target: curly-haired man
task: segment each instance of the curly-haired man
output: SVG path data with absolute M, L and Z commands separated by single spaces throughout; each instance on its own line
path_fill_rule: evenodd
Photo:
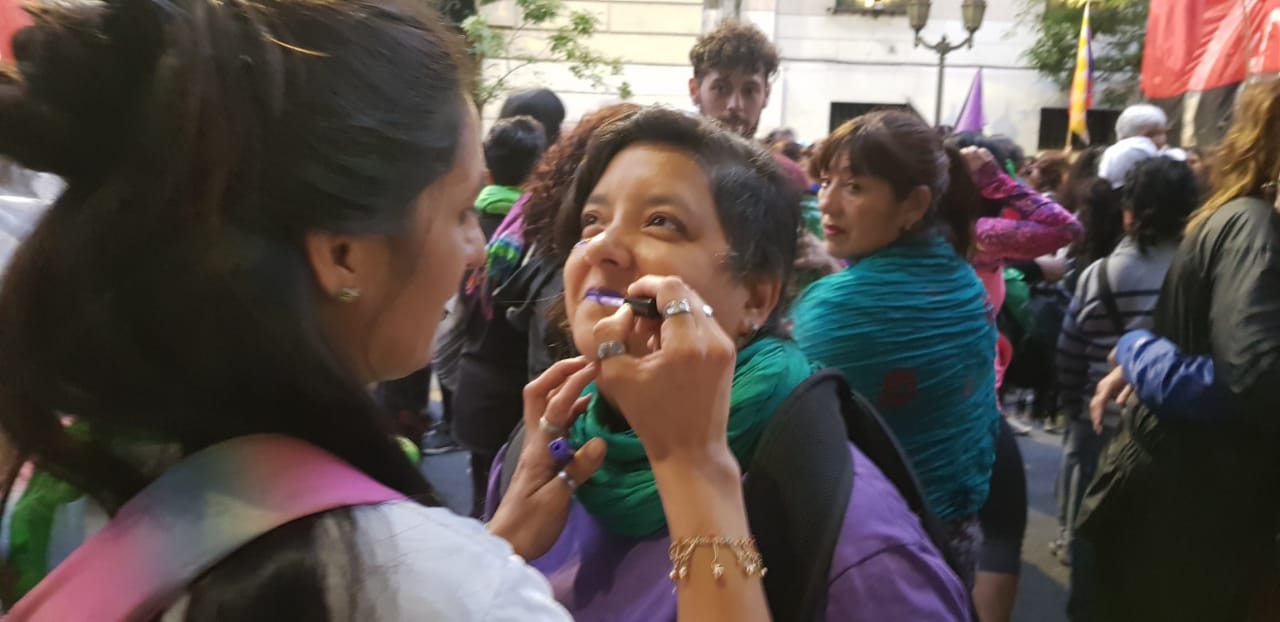
M 767 104 L 771 89 L 771 81 L 779 68 L 779 54 L 777 49 L 759 29 L 748 23 L 730 20 L 723 23 L 715 30 L 700 37 L 689 54 L 694 73 L 689 82 L 690 96 L 702 115 L 716 119 L 730 129 L 748 138 L 754 137 L 759 125 L 761 113 Z

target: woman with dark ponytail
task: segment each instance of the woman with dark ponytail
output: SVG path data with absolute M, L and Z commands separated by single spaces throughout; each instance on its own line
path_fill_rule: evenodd
M 419 370 L 430 360 L 434 329 L 467 264 L 480 264 L 484 245 L 472 206 L 484 173 L 463 45 L 434 12 L 395 0 L 120 0 L 110 2 L 33 4 L 35 23 L 13 40 L 21 81 L 0 85 L 0 155 L 65 178 L 69 186 L 16 253 L 0 287 L 0 427 L 7 443 L 5 606 L 10 620 L 401 620 L 568 620 L 541 577 L 519 559 L 539 556 L 563 526 L 574 482 L 588 479 L 604 456 L 597 443 L 561 460 L 530 450 L 488 529 L 439 507 L 427 481 L 397 446 L 365 387 Z M 697 620 L 760 620 L 763 598 L 758 576 L 715 582 L 700 576 L 680 587 L 681 614 Z M 525 423 L 568 426 L 577 415 L 573 401 L 597 370 L 581 358 L 558 363 L 525 390 Z M 746 520 L 741 506 L 690 504 L 688 516 L 709 532 Z M 712 555 L 699 551 L 684 561 L 700 568 Z
M 995 392 L 996 330 L 985 292 L 968 259 L 974 248 L 974 224 L 981 212 L 981 198 L 960 152 L 945 148 L 934 130 L 914 115 L 900 112 L 875 112 L 853 120 L 836 130 L 813 160 L 813 176 L 822 180 L 820 200 L 828 253 L 851 262 L 850 268 L 812 284 L 797 304 L 793 314 L 795 339 L 812 359 L 843 371 L 853 387 L 877 406 L 911 458 L 933 511 L 947 524 L 951 547 L 966 583 L 971 588 L 980 538 L 977 514 L 987 497 L 999 417 Z

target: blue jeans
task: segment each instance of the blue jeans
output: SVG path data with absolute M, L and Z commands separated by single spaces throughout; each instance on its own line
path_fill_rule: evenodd
M 1075 523 L 1083 497 L 1096 472 L 1102 453 L 1114 434 L 1114 429 L 1105 428 L 1101 434 L 1093 432 L 1091 421 L 1074 418 L 1069 422 L 1064 435 L 1064 450 L 1057 488 L 1059 509 L 1059 520 L 1064 532 L 1063 541 L 1069 545 L 1073 537 Z

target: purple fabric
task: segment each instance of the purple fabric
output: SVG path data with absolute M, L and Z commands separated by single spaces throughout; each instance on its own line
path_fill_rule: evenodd
M 977 71 L 971 84 L 971 88 L 966 99 L 954 128 L 954 132 L 974 132 L 980 134 L 984 132 L 985 120 L 983 105 L 983 87 L 982 68 Z
M 977 270 L 1003 270 L 1003 264 L 1010 261 L 1032 260 L 1042 255 L 1052 253 L 1069 244 L 1083 233 L 1083 228 L 1077 219 L 1049 196 L 1036 192 L 1012 179 L 995 162 L 987 162 L 974 172 L 973 177 L 985 199 L 999 203 L 1002 210 L 1000 216 L 979 218 L 975 226 L 975 255 L 971 261 Z
M 926 620 L 934 621 L 968 620 L 969 598 L 960 581 L 946 565 L 895 488 L 866 456 L 851 445 L 856 479 L 840 537 L 833 555 L 825 619 L 832 621 Z M 578 621 L 643 622 L 676 620 L 676 599 L 668 575 L 671 565 L 667 555 L 669 539 L 665 533 L 639 541 L 610 534 L 576 502 L 563 533 L 550 552 L 531 564 L 547 576 L 556 597 Z

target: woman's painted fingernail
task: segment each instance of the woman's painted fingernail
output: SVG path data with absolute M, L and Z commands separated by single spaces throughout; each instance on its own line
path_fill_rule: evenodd
M 570 441 L 567 438 L 561 437 L 555 439 L 549 443 L 548 450 L 553 460 L 559 463 L 566 463 L 572 460 L 578 448 Z

